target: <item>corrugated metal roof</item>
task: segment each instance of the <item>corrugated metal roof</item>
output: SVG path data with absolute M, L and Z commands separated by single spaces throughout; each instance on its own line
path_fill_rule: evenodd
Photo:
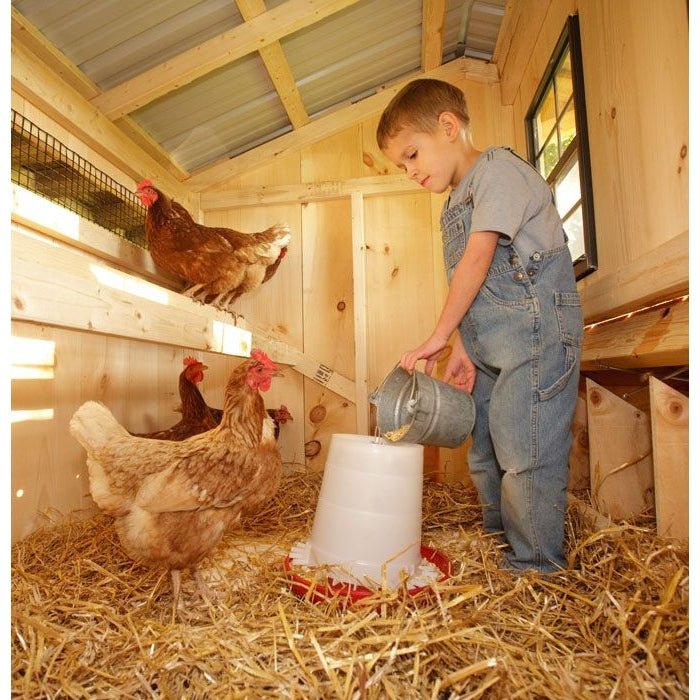
M 173 0 L 145 3 L 141 0 L 11 0 L 14 7 L 102 90 L 110 89 L 245 22 L 234 0 Z M 334 106 L 358 99 L 421 67 L 423 0 L 362 0 L 279 40 L 306 111 L 311 118 Z M 139 108 L 129 115 L 188 172 L 226 157 L 236 155 L 292 129 L 291 121 L 260 56 L 256 51 L 217 69 Z M 506 0 L 447 0 L 443 33 L 443 62 L 464 55 L 487 59 L 492 56 Z M 283 4 L 285 0 L 266 0 L 268 11 Z

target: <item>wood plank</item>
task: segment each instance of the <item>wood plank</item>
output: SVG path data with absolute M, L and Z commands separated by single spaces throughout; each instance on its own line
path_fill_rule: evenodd
M 628 519 L 652 509 L 654 504 L 654 482 L 652 460 L 652 451 L 649 416 L 635 408 L 591 380 L 587 378 L 586 387 L 590 460 L 591 499 L 595 508 L 602 514 L 617 520 Z
M 688 539 L 689 535 L 689 401 L 687 397 L 652 376 L 649 384 L 651 407 L 651 420 L 657 529 L 659 536 L 683 539 Z
M 279 41 L 274 41 L 268 45 L 261 47 L 259 53 L 273 84 L 294 128 L 298 128 L 309 122 L 309 117 L 297 88 L 296 82 L 288 62 Z M 235 0 L 244 20 L 248 21 L 266 11 L 265 0 Z
M 202 210 L 210 211 L 232 208 L 290 203 L 304 203 L 351 197 L 355 194 L 369 195 L 392 194 L 422 191 L 420 185 L 402 175 L 373 176 L 340 180 L 332 180 L 316 182 L 309 182 L 293 185 L 264 186 L 226 190 L 211 190 L 202 192 L 200 196 Z
M 353 280 L 354 325 L 356 408 L 356 427 L 358 434 L 369 434 L 369 398 L 367 343 L 367 301 L 366 258 L 367 254 L 365 236 L 364 201 L 361 193 L 352 194 L 351 207 L 352 216 Z
M 194 191 L 201 191 L 215 186 L 224 180 L 235 176 L 287 155 L 292 152 L 351 127 L 382 111 L 393 96 L 410 80 L 420 77 L 432 77 L 454 82 L 462 77 L 478 82 L 497 83 L 497 72 L 495 66 L 475 59 L 461 58 L 445 64 L 427 73 L 419 71 L 376 93 L 355 103 L 339 107 L 315 119 L 293 132 L 281 135 L 272 141 L 250 150 L 234 158 L 227 158 L 193 172 L 187 183 Z
M 332 15 L 358 2 L 358 0 L 289 0 L 188 50 L 108 90 L 92 100 L 93 104 L 110 119 L 114 120 L 138 109 L 173 90 L 184 86 L 204 75 Z
M 79 330 L 87 330 L 139 340 L 144 340 L 244 356 L 248 356 L 251 348 L 251 332 L 234 326 L 232 317 L 227 313 L 201 305 L 181 295 L 108 266 L 98 259 L 55 241 L 15 230 L 12 234 L 12 315 L 14 319 Z
M 421 60 L 422 71 L 429 71 L 441 65 L 442 60 L 444 37 L 443 37 L 446 8 L 446 0 L 423 0 L 422 17 Z
M 579 284 L 585 318 L 588 323 L 637 309 L 650 304 L 687 293 L 689 289 L 689 232 L 685 230 L 658 246 L 643 253 L 630 263 L 622 265 L 612 273 L 600 275 L 595 273 L 585 278 Z
M 585 370 L 598 369 L 602 366 L 623 367 L 649 367 L 680 366 L 689 364 L 689 304 L 687 300 L 672 305 L 655 308 L 613 321 L 587 327 L 584 336 L 581 367 Z
M 158 162 L 132 141 L 83 97 L 76 89 L 65 83 L 53 69 L 38 58 L 19 42 L 12 42 L 12 89 L 29 102 L 37 107 L 61 126 L 118 168 L 135 182 L 146 176 L 157 182 L 174 197 L 184 203 L 188 202 L 188 192 L 180 182 Z

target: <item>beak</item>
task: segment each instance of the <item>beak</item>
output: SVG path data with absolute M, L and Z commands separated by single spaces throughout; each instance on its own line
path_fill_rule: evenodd
M 286 376 L 284 374 L 281 370 L 277 369 L 272 373 L 273 378 L 274 377 L 282 377 Z

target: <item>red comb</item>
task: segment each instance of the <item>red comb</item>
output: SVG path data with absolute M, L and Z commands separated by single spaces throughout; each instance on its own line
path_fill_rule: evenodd
M 152 183 L 150 179 L 145 178 L 138 184 L 137 189 L 140 189 L 139 190 L 143 188 L 152 186 Z
M 201 364 L 201 362 L 193 357 L 189 356 L 183 359 L 183 365 L 188 366 L 199 364 Z
M 275 369 L 275 364 L 263 350 L 259 349 L 253 349 L 251 352 L 251 358 L 259 362 L 264 366 L 271 369 Z

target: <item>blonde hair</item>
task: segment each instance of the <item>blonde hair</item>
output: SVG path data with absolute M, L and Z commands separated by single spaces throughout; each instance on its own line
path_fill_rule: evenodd
M 460 89 L 449 83 L 435 79 L 424 78 L 412 81 L 402 88 L 389 103 L 382 114 L 377 128 L 376 137 L 379 148 L 384 149 L 389 139 L 395 136 L 401 129 L 409 128 L 422 132 L 431 133 L 437 128 L 439 115 L 446 111 L 451 112 L 463 122 L 466 127 L 470 122 L 465 96 Z

